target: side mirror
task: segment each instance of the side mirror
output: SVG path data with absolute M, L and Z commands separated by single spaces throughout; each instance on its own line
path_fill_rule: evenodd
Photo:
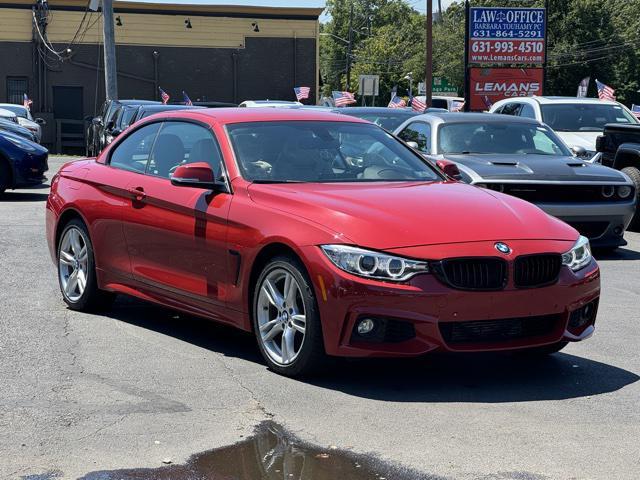
M 94 117 L 92 120 L 92 124 L 98 126 L 102 125 L 103 124 L 102 117 L 98 116 L 99 117 Z
M 419 148 L 419 146 L 417 142 L 411 141 L 407 141 L 406 144 L 413 149 L 418 150 Z
M 33 120 L 38 124 L 42 126 L 46 125 L 46 121 L 42 118 L 38 117 Z
M 178 166 L 171 177 L 171 181 L 172 185 L 196 188 L 200 188 L 217 192 L 223 192 L 228 193 L 226 183 L 216 182 L 213 170 L 209 164 L 205 162 L 196 162 Z
M 444 174 L 449 177 L 456 180 L 462 180 L 461 174 L 456 164 L 448 160 L 441 159 L 436 162 L 437 165 Z
M 109 121 L 106 126 L 106 130 L 111 131 L 115 128 L 115 122 L 113 121 Z
M 605 150 L 605 141 L 606 137 L 603 135 L 601 135 L 596 138 L 596 151 L 599 152 L 604 152 Z
M 572 145 L 571 150 L 575 156 L 579 157 L 583 157 L 586 156 L 587 153 L 585 148 L 580 146 L 573 146 Z

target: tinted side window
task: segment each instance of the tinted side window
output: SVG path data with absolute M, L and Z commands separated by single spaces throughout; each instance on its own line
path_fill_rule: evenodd
M 430 125 L 422 122 L 416 122 L 409 124 L 398 136 L 406 142 L 416 142 L 419 150 L 426 153 L 429 153 L 431 144 L 430 140 L 431 130 Z
M 446 99 L 432 99 L 432 107 L 435 108 L 443 108 L 448 110 L 449 108 L 448 103 Z
M 193 123 L 174 121 L 176 122 L 164 122 L 155 144 L 147 170 L 149 174 L 165 178 L 169 177 L 178 166 L 184 163 L 206 162 L 211 166 L 216 177 L 220 176 L 222 158 L 218 145 L 211 131 L 199 125 Z
M 534 108 L 531 105 L 527 104 L 523 104 L 522 108 L 519 115 L 523 117 L 525 117 L 535 119 L 536 117 Z
M 154 123 L 137 130 L 128 136 L 120 143 L 115 148 L 110 159 L 110 165 L 114 167 L 126 170 L 143 173 L 145 172 L 153 144 L 161 125 L 160 123 Z
M 503 114 L 510 115 L 518 115 L 522 106 L 521 104 L 517 103 L 510 103 L 506 105 L 504 105 L 504 106 L 501 113 Z

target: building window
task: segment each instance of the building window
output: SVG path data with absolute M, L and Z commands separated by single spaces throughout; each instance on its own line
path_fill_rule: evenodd
M 28 95 L 28 77 L 7 77 L 7 102 L 15 104 L 23 104 L 23 97 L 25 93 Z

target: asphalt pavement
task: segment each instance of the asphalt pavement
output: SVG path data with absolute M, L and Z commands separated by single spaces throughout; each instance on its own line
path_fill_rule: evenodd
M 44 211 L 47 189 L 11 191 L 0 202 L 0 263 L 4 271 L 0 279 L 0 479 L 73 479 L 98 471 L 161 467 L 164 463 L 183 464 L 194 454 L 244 441 L 265 420 L 303 441 L 321 447 L 333 446 L 372 459 L 414 469 L 413 478 L 505 480 L 584 479 L 639 479 L 640 470 L 640 233 L 627 233 L 629 246 L 600 258 L 603 288 L 595 337 L 569 346 L 561 353 L 536 362 L 506 355 L 434 356 L 408 361 L 340 361 L 328 375 L 308 381 L 290 380 L 266 370 L 251 336 L 133 299 L 120 298 L 111 312 L 103 316 L 78 313 L 66 309 L 59 293 L 55 269 L 48 252 L 44 232 Z M 50 175 L 59 168 L 64 159 L 52 157 Z

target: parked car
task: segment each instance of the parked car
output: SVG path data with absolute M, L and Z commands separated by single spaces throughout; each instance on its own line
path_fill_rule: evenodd
M 437 96 L 432 96 L 432 104 L 431 108 L 437 108 L 442 109 L 448 111 L 452 111 L 458 106 L 464 103 L 464 98 L 460 97 L 439 96 L 435 95 Z M 422 96 L 415 97 L 424 102 L 426 101 L 426 97 L 423 94 Z
M 634 184 L 637 201 L 636 211 L 630 227 L 635 230 L 640 230 L 640 125 L 622 124 L 606 124 L 602 136 L 598 137 L 596 141 L 596 149 L 598 153 L 596 157 L 596 161 L 606 166 L 614 168 L 621 171 L 629 177 Z
M 238 107 L 247 108 L 267 108 L 286 107 L 294 105 L 300 106 L 304 105 L 300 102 L 294 101 L 270 100 L 248 100 L 242 102 Z
M 64 300 L 71 309 L 86 310 L 107 306 L 114 293 L 125 293 L 253 332 L 268 367 L 285 375 L 301 375 L 322 367 L 326 355 L 360 357 L 418 356 L 431 351 L 474 351 L 527 350 L 541 354 L 559 351 L 567 342 L 583 340 L 593 333 L 600 290 L 599 271 L 585 236 L 526 201 L 450 180 L 417 153 L 378 126 L 353 117 L 310 110 L 278 109 L 220 109 L 179 111 L 148 117 L 129 128 L 96 158 L 65 164 L 54 178 L 46 210 L 47 239 Z
M 17 115 L 13 112 L 9 110 L 0 108 L 0 119 L 6 120 L 11 122 L 15 124 L 19 124 L 18 122 Z
M 616 170 L 576 158 L 552 130 L 536 120 L 481 113 L 448 113 L 444 114 L 426 114 L 411 119 L 396 129 L 395 133 L 434 161 L 445 160 L 456 163 L 463 181 L 514 196 L 532 202 L 548 213 L 557 217 L 573 226 L 589 239 L 594 247 L 613 248 L 626 244 L 623 235 L 633 216 L 635 209 L 635 187 L 627 177 Z
M 498 101 L 489 109 L 490 113 L 498 113 L 535 119 L 544 123 L 553 129 L 578 157 L 585 159 L 591 159 L 596 153 L 596 139 L 602 132 L 607 123 L 639 124 L 637 118 L 623 105 L 614 101 L 603 101 L 596 98 L 552 97 L 535 97 L 519 97 Z
M 108 100 L 104 102 L 98 115 L 91 119 L 86 134 L 86 156 L 97 156 L 104 147 L 106 143 L 107 127 L 113 124 L 114 119 L 119 108 L 124 105 L 137 105 L 160 104 L 162 102 L 146 100 Z
M 149 104 L 147 105 L 122 105 L 119 109 L 113 121 L 107 126 L 105 143 L 109 144 L 128 127 L 140 120 L 154 114 L 163 112 L 192 109 L 201 109 L 206 107 L 196 106 L 190 106 L 174 104 L 169 105 L 159 104 Z
M 46 181 L 45 173 L 48 169 L 48 150 L 35 142 L 31 141 L 7 131 L 0 131 L 0 194 L 4 193 L 6 189 L 13 189 L 40 185 Z
M 388 131 L 392 131 L 406 120 L 419 114 L 411 109 L 397 109 L 382 107 L 350 107 L 348 108 L 335 108 L 333 112 L 356 117 L 369 121 L 378 125 Z
M 19 124 L 33 133 L 39 144 L 42 137 L 42 126 L 46 124 L 45 120 L 41 118 L 33 118 L 29 108 L 18 104 L 0 103 L 0 108 L 13 112 L 16 116 Z
M 39 143 L 38 140 L 33 132 L 17 123 L 4 117 L 0 117 L 0 132 L 9 132 L 19 136 L 33 142 Z

